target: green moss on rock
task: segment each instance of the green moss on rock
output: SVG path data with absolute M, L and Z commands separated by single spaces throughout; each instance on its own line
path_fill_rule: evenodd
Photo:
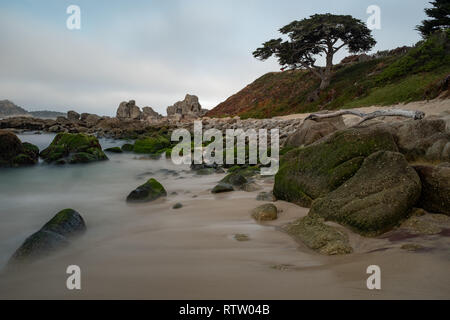
M 133 151 L 136 153 L 143 154 L 160 154 L 164 152 L 171 144 L 169 140 L 167 138 L 160 136 L 156 137 L 149 137 L 137 140 L 136 141 L 134 145 Z
M 327 138 L 309 146 L 294 149 L 281 158 L 279 170 L 275 177 L 274 194 L 278 199 L 295 203 L 305 207 L 310 207 L 313 200 L 325 195 L 337 188 L 350 178 L 357 172 L 365 158 L 371 154 L 380 150 L 397 151 L 397 147 L 391 134 L 383 130 L 368 128 L 352 128 L 335 132 Z
M 123 153 L 123 150 L 119 147 L 113 147 L 105 149 L 106 152 L 115 153 Z
M 83 134 L 59 133 L 54 139 L 50 146 L 41 152 L 41 156 L 48 163 L 56 162 L 61 163 L 69 163 L 73 164 L 78 163 L 84 163 L 103 160 L 107 160 L 108 159 L 102 150 L 98 139 L 94 136 Z
M 132 152 L 134 148 L 134 145 L 133 144 L 125 143 L 121 148 L 122 151 L 127 152 Z
M 140 186 L 134 190 L 128 195 L 127 200 L 129 202 L 150 202 L 162 197 L 166 197 L 167 193 L 163 186 L 155 179 L 151 178 L 144 184 Z
M 338 188 L 325 196 L 314 201 L 310 214 L 319 216 L 327 220 L 331 220 L 350 227 L 360 234 L 367 235 L 376 235 L 387 231 L 396 225 L 407 216 L 419 198 L 421 191 L 421 182 L 415 170 L 409 166 L 404 156 L 400 153 L 385 151 L 379 151 L 367 157 L 361 167 L 355 175 Z

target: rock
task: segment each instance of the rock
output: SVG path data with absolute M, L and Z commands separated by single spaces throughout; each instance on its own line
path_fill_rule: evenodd
M 119 147 L 110 147 L 112 148 L 108 148 L 103 151 L 114 153 L 123 153 L 123 150 Z
M 436 222 L 431 220 L 427 215 L 423 216 L 413 216 L 404 221 L 401 225 L 400 228 L 407 231 L 409 234 L 420 235 L 435 235 L 441 233 L 442 229 Z
M 197 96 L 187 94 L 184 100 L 177 102 L 172 106 L 167 107 L 167 114 L 169 118 L 175 118 L 179 119 L 184 118 L 197 118 L 205 115 L 207 111 L 202 109 Z
M 132 152 L 134 148 L 134 145 L 132 144 L 127 143 L 123 145 L 122 144 L 121 150 L 125 152 Z
M 257 195 L 256 200 L 259 201 L 266 201 L 275 202 L 276 200 L 272 192 L 261 192 Z
M 439 213 L 450 215 L 450 167 L 425 165 L 418 165 L 414 167 L 422 182 L 422 193 L 419 202 L 419 206 L 430 212 Z
M 265 204 L 263 205 L 256 207 L 258 208 L 253 209 L 251 214 L 253 218 L 257 221 L 269 221 L 276 220 L 278 216 L 278 211 L 276 206 L 272 204 Z
M 89 128 L 95 127 L 102 119 L 101 117 L 95 114 L 83 113 L 82 113 L 80 118 L 86 125 Z
M 250 240 L 249 236 L 245 234 L 236 234 L 232 237 L 236 240 L 240 242 L 245 242 Z
M 39 150 L 37 147 L 29 143 L 22 143 L 18 137 L 13 133 L 9 131 L 4 130 L 0 130 L 0 167 L 15 167 L 27 165 L 32 165 L 38 163 Z
M 353 250 L 349 243 L 349 239 L 347 234 L 337 228 L 325 224 L 323 219 L 312 217 L 308 215 L 289 224 L 282 228 L 291 236 L 298 241 L 303 243 L 311 249 L 325 255 L 336 255 L 349 254 L 353 252 Z
M 383 130 L 368 128 L 351 128 L 344 130 L 338 131 L 323 139 L 309 146 L 297 148 L 290 151 L 281 158 L 279 171 L 276 175 L 273 193 L 277 199 L 295 203 L 304 207 L 310 207 L 313 200 L 325 195 L 339 187 L 356 173 L 367 156 L 380 150 L 397 151 L 397 147 L 391 134 Z
M 401 249 L 412 252 L 423 250 L 425 248 L 422 245 L 418 244 L 405 244 L 401 246 Z
M 79 121 L 80 119 L 80 114 L 75 111 L 72 110 L 67 112 L 67 119 L 71 121 Z
M 116 117 L 121 120 L 137 120 L 141 119 L 141 115 L 142 115 L 140 108 L 136 105 L 134 100 L 130 100 L 129 102 L 121 102 L 118 108 L 116 113 Z
M 165 150 L 165 149 L 170 147 L 171 145 L 170 141 L 166 138 L 162 136 L 158 136 L 156 137 L 149 137 L 141 139 L 136 140 L 134 146 L 133 150 L 135 153 L 144 154 L 160 154 L 166 151 Z
M 296 147 L 305 146 L 309 145 L 326 136 L 338 130 L 345 129 L 345 125 L 342 117 L 333 117 L 335 118 L 330 118 L 315 120 L 305 120 L 297 130 L 292 134 L 287 137 L 284 147 Z
M 161 115 L 155 111 L 150 107 L 144 107 L 142 110 L 141 118 L 149 122 L 153 122 L 162 119 L 162 115 Z
M 73 238 L 82 234 L 85 232 L 86 228 L 85 222 L 79 213 L 72 209 L 65 209 L 58 213 L 38 231 L 26 239 L 24 243 L 19 247 L 10 259 L 9 264 L 13 264 L 19 262 L 29 262 L 51 253 L 58 249 L 67 246 Z
M 213 188 L 211 192 L 214 194 L 221 193 L 229 192 L 234 191 L 234 189 L 232 185 L 227 183 L 219 182 L 219 184 L 218 184 Z
M 59 133 L 54 139 L 50 146 L 41 152 L 41 156 L 47 163 L 57 162 L 61 164 L 64 163 L 83 163 L 96 161 L 107 160 L 107 156 L 103 152 L 98 140 L 96 137 L 80 133 L 79 134 L 63 133 Z
M 434 161 L 450 161 L 450 134 L 446 129 L 446 123 L 444 119 L 424 119 L 419 121 L 413 120 L 375 124 L 374 127 L 390 132 L 394 137 L 400 152 L 404 154 L 408 161 L 412 161 L 424 159 Z
M 366 158 L 357 173 L 338 188 L 325 196 L 314 201 L 310 214 L 319 216 L 327 220 L 334 221 L 352 228 L 357 232 L 364 235 L 377 235 L 387 231 L 396 225 L 407 216 L 420 197 L 421 187 L 420 179 L 414 169 L 410 167 L 402 154 L 388 151 L 379 151 Z
M 246 192 L 253 192 L 258 191 L 262 189 L 263 188 L 256 183 L 254 182 L 248 182 L 241 186 L 240 189 Z
M 183 207 L 184 206 L 180 203 L 176 203 L 175 206 L 174 204 L 172 208 L 175 209 L 179 209 Z
M 167 193 L 163 186 L 155 179 L 151 178 L 144 184 L 140 186 L 134 190 L 128 195 L 127 200 L 129 202 L 150 202 L 162 197 L 166 197 Z
M 244 176 L 238 173 L 230 173 L 221 180 L 220 182 L 227 184 L 229 184 L 237 188 L 240 188 L 244 186 L 248 181 Z

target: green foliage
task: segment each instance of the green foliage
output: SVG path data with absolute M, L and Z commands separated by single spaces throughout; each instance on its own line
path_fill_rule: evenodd
M 424 38 L 426 38 L 431 35 L 438 31 L 443 30 L 448 30 L 450 27 L 450 2 L 447 0 L 435 0 L 430 3 L 434 6 L 431 8 L 426 8 L 425 12 L 430 19 L 422 21 L 421 25 L 417 26 L 417 30 L 421 33 Z

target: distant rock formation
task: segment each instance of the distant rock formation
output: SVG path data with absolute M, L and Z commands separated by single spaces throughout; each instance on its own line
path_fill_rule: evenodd
M 64 113 L 53 111 L 33 111 L 29 112 L 23 108 L 14 104 L 14 103 L 9 100 L 0 100 L 0 118 L 23 116 L 41 118 L 55 119 L 59 116 L 66 116 L 66 114 Z
M 139 107 L 135 105 L 135 100 L 131 100 L 128 102 L 121 102 L 117 110 L 116 117 L 121 120 L 140 120 L 141 118 L 141 111 Z
M 162 115 L 153 110 L 153 108 L 147 106 L 142 109 L 141 119 L 148 121 L 146 122 L 156 122 L 162 119 L 163 117 Z
M 204 116 L 208 110 L 202 109 L 197 96 L 187 94 L 184 100 L 177 102 L 172 106 L 167 107 L 167 115 L 169 119 L 174 119 L 178 120 L 182 119 L 197 118 Z

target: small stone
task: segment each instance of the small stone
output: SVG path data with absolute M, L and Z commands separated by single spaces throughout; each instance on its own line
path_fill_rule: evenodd
M 183 207 L 184 206 L 180 203 L 176 203 L 175 206 L 174 204 L 172 208 L 175 209 L 179 209 Z

